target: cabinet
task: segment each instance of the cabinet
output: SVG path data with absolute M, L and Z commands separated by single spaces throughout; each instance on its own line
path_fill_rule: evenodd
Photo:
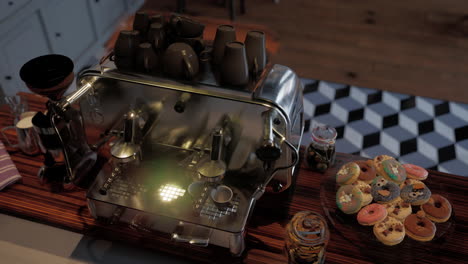
M 125 8 L 125 1 L 121 0 L 89 0 L 90 9 L 92 13 L 94 25 L 96 29 L 98 35 L 106 34 L 112 26 L 116 24 L 118 17 L 124 12 Z
M 47 31 L 47 35 L 50 40 L 53 52 L 70 57 L 72 60 L 76 60 L 95 40 L 95 36 L 91 19 L 88 9 L 86 1 L 66 0 L 57 0 L 55 1 L 49 1 L 50 3 L 42 12 Z
M 19 75 L 19 71 L 23 64 L 35 57 L 51 53 L 51 51 L 48 45 L 45 32 L 40 22 L 39 13 L 36 12 L 26 20 L 21 22 L 9 33 L 5 39 L 2 39 L 1 48 L 2 46 L 0 60 L 2 65 L 1 74 L 1 84 L 4 94 L 14 94 L 18 91 L 25 91 L 27 90 Z
M 2 20 L 6 19 L 17 11 L 30 1 L 31 0 L 3 0 L 1 1 L 0 2 L 0 22 L 2 22 Z

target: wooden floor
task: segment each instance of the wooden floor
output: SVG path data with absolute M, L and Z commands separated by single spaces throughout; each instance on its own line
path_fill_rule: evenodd
M 253 23 L 265 26 L 278 33 L 280 41 L 280 49 L 277 55 L 272 58 L 273 62 L 289 66 L 303 77 L 346 83 L 359 86 L 432 97 L 468 103 L 468 0 L 398 0 L 394 1 L 382 0 L 280 0 L 278 5 L 271 0 L 246 1 L 248 13 L 237 16 L 237 22 Z M 188 14 L 228 19 L 228 10 L 216 4 L 218 0 L 187 1 L 186 10 Z M 143 8 L 162 11 L 175 10 L 177 1 L 169 0 L 148 1 Z

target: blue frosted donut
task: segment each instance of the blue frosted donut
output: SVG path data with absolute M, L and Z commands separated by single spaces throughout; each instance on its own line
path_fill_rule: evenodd
M 375 178 L 371 186 L 372 186 L 371 193 L 374 200 L 378 203 L 388 203 L 393 201 L 399 197 L 400 195 L 400 190 L 399 186 L 395 183 L 391 181 L 386 180 L 384 177 L 380 176 L 376 178 Z
M 424 204 L 428 201 L 431 196 L 431 192 L 430 190 L 424 183 L 420 182 L 420 183 L 411 184 L 404 187 L 401 191 L 401 198 L 406 202 L 411 204 L 412 205 L 420 205 Z

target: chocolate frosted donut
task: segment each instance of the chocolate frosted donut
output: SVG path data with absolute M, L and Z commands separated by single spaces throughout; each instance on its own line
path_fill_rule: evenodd
M 355 162 L 360 168 L 360 174 L 358 178 L 358 180 L 364 181 L 364 182 L 369 184 L 370 183 L 375 179 L 376 175 L 376 171 L 374 167 L 370 165 L 368 161 L 355 161 Z
M 427 186 L 423 183 L 417 183 L 415 184 L 411 184 L 406 186 L 402 189 L 401 190 L 401 198 L 406 202 L 411 204 L 412 205 L 421 205 L 427 202 L 431 196 L 431 192 Z
M 387 180 L 381 176 L 377 177 L 377 179 L 376 177 L 371 186 L 372 186 L 371 193 L 374 199 L 377 203 L 386 203 L 391 202 L 398 198 L 400 195 L 400 190 L 399 186 L 395 183 Z
M 431 222 L 427 217 L 426 219 L 424 212 L 420 211 L 416 214 L 412 214 L 405 219 L 404 224 L 406 230 L 406 234 L 413 239 L 420 241 L 429 241 L 433 239 L 435 235 L 436 229 L 435 224 Z
M 452 207 L 450 203 L 447 199 L 440 195 L 435 194 L 431 196 L 431 197 L 428 201 L 428 202 L 422 205 L 421 208 L 426 214 L 426 217 L 435 222 L 440 223 L 446 222 L 450 217 L 452 212 Z

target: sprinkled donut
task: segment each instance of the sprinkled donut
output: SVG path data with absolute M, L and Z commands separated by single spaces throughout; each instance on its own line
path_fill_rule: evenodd
M 412 214 L 405 219 L 404 224 L 406 230 L 406 234 L 411 238 L 418 241 L 423 241 L 423 242 L 432 240 L 434 237 L 436 232 L 436 228 L 435 224 L 425 217 L 425 213 L 422 211 L 420 211 L 416 214 Z
M 359 166 L 355 163 L 354 162 L 351 162 L 344 164 L 337 173 L 336 176 L 336 182 L 340 185 L 352 184 L 353 182 L 357 180 L 359 176 L 360 170 Z
M 384 160 L 393 159 L 394 159 L 393 157 L 386 155 L 377 155 L 373 160 L 373 164 L 376 169 L 378 176 L 382 176 L 383 169 L 382 168 L 381 164 Z
M 361 191 L 356 187 L 352 185 L 342 185 L 338 190 L 336 194 L 336 201 L 338 208 L 346 214 L 352 214 L 358 212 L 362 206 L 362 201 L 363 199 Z
M 446 222 L 450 217 L 452 212 L 452 207 L 450 203 L 447 199 L 440 195 L 436 194 L 435 195 L 434 193 L 428 201 L 428 202 L 422 205 L 421 208 L 425 213 L 427 218 L 435 222 L 440 223 Z
M 373 229 L 374 234 L 379 241 L 386 245 L 395 245 L 400 243 L 404 239 L 405 235 L 405 228 L 402 222 L 393 217 L 388 216 L 381 222 L 375 225 Z
M 400 184 L 405 181 L 407 176 L 405 168 L 396 160 L 394 159 L 388 159 L 383 161 L 382 161 L 381 165 L 383 170 L 381 176 L 385 177 L 388 180 L 394 181 L 395 183 Z
M 362 208 L 359 212 L 357 216 L 357 219 L 360 224 L 366 226 L 371 226 L 376 224 L 382 221 L 387 217 L 388 213 L 385 207 L 386 206 L 380 205 L 382 204 L 373 203 Z
M 378 176 L 373 182 L 371 186 L 372 186 L 371 193 L 375 201 L 379 203 L 388 203 L 393 201 L 399 197 L 400 195 L 400 191 L 399 186 L 395 183 L 387 180 L 381 176 Z
M 406 202 L 410 203 L 412 205 L 421 205 L 427 202 L 431 196 L 431 192 L 427 186 L 425 184 L 421 183 L 416 183 L 418 184 L 412 184 L 405 186 L 402 190 L 401 188 L 401 193 L 400 195 L 402 199 Z
M 407 179 L 402 183 L 400 185 L 400 189 L 403 189 L 405 186 L 413 184 L 425 184 L 422 181 L 413 179 Z
M 371 186 L 368 184 L 362 181 L 358 180 L 353 183 L 354 186 L 358 187 L 361 192 L 362 192 L 363 198 L 362 206 L 364 206 L 369 204 L 372 202 L 373 198 L 371 194 Z
M 367 161 L 358 161 L 354 162 L 360 167 L 360 173 L 358 179 L 359 180 L 369 184 L 370 183 L 375 179 L 376 175 L 376 171 L 374 167 Z
M 388 215 L 393 217 L 401 221 L 405 221 L 403 220 L 412 213 L 412 209 L 410 204 L 405 202 L 399 197 L 394 201 L 386 204 L 385 204 Z
M 405 164 L 402 166 L 406 169 L 407 175 L 408 178 L 422 181 L 427 179 L 428 175 L 428 171 L 421 167 L 413 164 Z

